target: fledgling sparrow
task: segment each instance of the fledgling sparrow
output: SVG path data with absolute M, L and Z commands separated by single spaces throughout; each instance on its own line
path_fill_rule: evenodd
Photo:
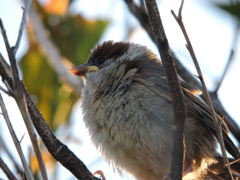
M 73 68 L 71 72 L 86 79 L 86 83 L 82 93 L 82 101 L 83 117 L 85 124 L 88 129 L 92 141 L 108 162 L 111 162 L 116 169 L 126 171 L 139 180 L 162 180 L 166 174 L 170 172 L 173 145 L 172 134 L 172 125 L 173 113 L 171 96 L 162 64 L 154 53 L 145 47 L 134 43 L 107 41 L 95 46 L 85 64 Z M 194 175 L 194 179 L 203 179 L 207 177 L 214 179 L 224 178 L 222 157 L 216 151 L 217 146 L 216 133 L 208 107 L 197 95 L 201 94 L 200 90 L 181 80 L 180 80 L 187 108 L 187 117 L 184 130 L 186 150 L 184 166 L 184 173 Z M 235 159 L 239 158 L 239 152 L 231 140 L 228 136 L 228 128 L 223 121 L 222 128 L 226 149 Z M 240 172 L 240 163 L 233 165 L 233 170 Z

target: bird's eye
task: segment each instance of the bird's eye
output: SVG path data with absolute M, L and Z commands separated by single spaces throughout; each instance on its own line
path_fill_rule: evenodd
M 101 64 L 102 64 L 108 59 L 106 57 L 102 57 L 97 61 Z

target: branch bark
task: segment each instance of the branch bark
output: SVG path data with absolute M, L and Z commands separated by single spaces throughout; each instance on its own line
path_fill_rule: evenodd
M 187 113 L 186 107 L 183 94 L 175 67 L 173 57 L 169 48 L 168 41 L 164 31 L 157 5 L 155 0 L 145 0 L 146 5 L 150 22 L 158 49 L 160 54 L 164 69 L 165 69 L 166 76 L 168 83 L 169 88 L 171 92 L 174 114 L 174 118 L 172 123 L 173 141 L 173 149 L 171 171 L 170 175 L 172 179 L 177 180 L 182 180 L 182 174 L 185 150 L 184 145 L 184 134 L 183 136 L 184 129 L 184 125 Z

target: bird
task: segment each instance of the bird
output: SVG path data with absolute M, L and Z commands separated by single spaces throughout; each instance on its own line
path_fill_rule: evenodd
M 71 70 L 72 73 L 83 78 L 85 82 L 82 92 L 82 102 L 83 120 L 88 131 L 92 142 L 108 163 L 121 174 L 124 170 L 136 179 L 141 180 L 163 180 L 170 171 L 173 147 L 172 127 L 173 111 L 171 93 L 169 89 L 163 66 L 157 55 L 146 47 L 142 45 L 129 42 L 115 42 L 110 40 L 98 44 L 93 48 L 86 63 L 76 67 Z M 184 99 L 187 109 L 187 116 L 184 127 L 185 145 L 186 148 L 183 174 L 185 174 L 185 179 L 225 179 L 223 168 L 224 164 L 221 156 L 217 151 L 217 145 L 216 134 L 209 108 L 205 102 L 199 97 L 201 91 L 183 80 L 179 77 L 180 84 L 184 95 Z M 227 150 L 233 157 L 228 159 L 232 162 L 240 157 L 238 150 L 228 135 L 229 131 L 223 119 L 217 116 L 222 125 L 221 127 L 225 145 Z M 240 163 L 238 162 L 232 165 L 235 176 L 238 177 L 240 170 Z

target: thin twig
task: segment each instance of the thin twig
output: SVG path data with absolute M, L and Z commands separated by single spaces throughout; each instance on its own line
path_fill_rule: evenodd
M 221 127 L 219 125 L 210 97 L 204 80 L 201 70 L 199 65 L 195 54 L 191 43 L 189 38 L 182 20 L 181 13 L 181 9 L 183 8 L 180 8 L 178 17 L 176 16 L 173 10 L 171 10 L 172 13 L 174 17 L 178 23 L 182 31 L 187 42 L 187 48 L 194 62 L 196 69 L 198 73 L 198 76 L 202 84 L 203 88 L 204 94 L 206 98 L 208 106 L 209 106 L 212 117 L 216 131 L 217 136 L 221 149 L 223 157 L 224 164 L 225 164 L 228 170 L 228 174 L 227 172 L 226 175 L 227 179 L 233 179 L 232 176 L 230 166 L 228 165 L 229 163 L 227 156 L 223 139 Z M 184 1 L 184 0 L 182 0 L 182 2 L 181 7 Z
M 6 81 L 5 79 L 3 82 L 7 88 L 8 89 L 8 93 L 13 97 L 15 96 L 15 92 L 8 83 L 7 79 Z
M 216 86 L 216 88 L 214 92 L 217 93 L 224 79 L 228 69 L 234 58 L 236 48 L 238 40 L 238 39 L 240 32 L 240 22 L 237 26 L 237 30 L 236 28 L 235 33 L 233 39 L 231 50 L 229 58 L 226 66 L 221 78 L 220 79 Z
M 0 166 L 3 171 L 7 176 L 10 180 L 17 180 L 17 179 L 8 167 L 4 162 L 0 156 Z
M 228 165 L 231 165 L 236 163 L 240 161 L 240 159 L 236 159 L 238 160 L 235 160 L 229 163 Z
M 25 132 L 19 142 L 21 143 L 25 135 Z
M 4 92 L 4 93 L 10 95 L 8 96 L 13 96 L 10 92 L 6 90 L 1 86 L 0 85 L 0 90 Z
M 183 7 L 184 1 L 185 0 L 182 0 L 181 4 L 179 9 L 178 18 L 182 20 L 182 15 L 181 15 Z
M 170 177 L 175 180 L 181 180 L 182 176 L 183 164 L 185 155 L 184 142 L 184 125 L 187 114 L 187 109 L 185 103 L 184 96 L 182 90 L 175 67 L 173 57 L 169 48 L 168 42 L 163 26 L 157 5 L 155 0 L 145 0 L 146 5 L 149 18 L 152 29 L 155 39 L 155 41 L 159 51 L 165 72 L 168 83 L 168 86 L 171 92 L 173 108 L 173 113 L 174 117 L 172 121 L 173 143 L 173 148 Z
M 10 48 L 10 47 L 5 30 L 1 18 L 0 21 L 0 25 L 3 37 L 8 54 L 12 70 L 13 78 L 14 82 L 14 86 L 13 91 L 16 91 L 14 100 L 15 99 L 19 108 L 26 126 L 35 152 L 40 170 L 43 180 L 48 180 L 47 173 L 44 163 L 41 153 L 38 143 L 37 136 L 34 130 L 34 128 L 30 117 L 26 107 L 26 101 L 25 103 L 23 92 L 21 83 L 19 77 L 19 75 L 17 67 L 16 60 L 15 56 L 13 52 L 13 48 Z
M 8 128 L 12 138 L 15 146 L 19 155 L 25 171 L 26 173 L 26 177 L 27 175 L 28 180 L 34 180 L 34 179 L 28 165 L 26 160 L 25 158 L 19 142 L 14 130 L 11 123 L 8 115 L 7 110 L 4 103 L 0 92 L 0 104 L 4 118 L 6 122 Z
M 10 152 L 1 136 L 0 137 L 0 148 L 5 151 L 5 152 L 11 160 L 11 161 L 16 169 L 17 173 L 22 177 L 25 179 L 27 179 L 26 174 L 18 164 L 13 156 Z
M 0 59 L 4 65 L 4 66 L 7 70 L 7 71 L 11 72 L 11 69 L 9 65 L 6 61 L 4 57 L 3 57 L 1 53 L 0 54 Z M 9 73 L 9 75 L 10 75 L 10 74 Z
M 24 30 L 27 23 L 27 17 L 28 13 L 32 0 L 28 0 L 25 8 L 24 9 L 21 23 L 18 36 L 16 43 L 13 50 L 14 55 L 16 55 L 16 51 L 17 52 L 20 45 L 21 40 L 23 33 Z

